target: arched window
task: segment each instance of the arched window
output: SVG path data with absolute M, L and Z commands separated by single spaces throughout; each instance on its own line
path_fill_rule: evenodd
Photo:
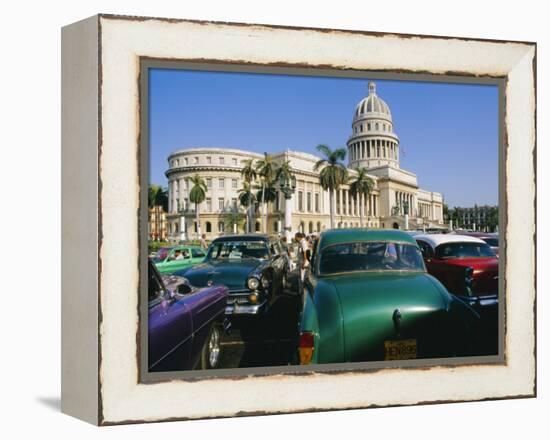
M 206 224 L 206 232 L 210 233 L 211 231 L 212 233 L 212 227 L 211 222 L 207 221 Z
M 174 232 L 177 233 L 178 233 L 178 225 L 176 222 L 174 225 Z
M 399 229 L 399 226 L 397 222 L 394 222 L 393 225 L 393 229 Z
M 321 222 L 317 222 L 317 232 L 321 232 Z
M 371 123 L 368 123 L 367 126 L 367 130 L 370 131 L 371 129 Z
M 276 232 L 281 232 L 278 229 L 278 223 L 276 220 L 273 224 L 273 230 Z
M 255 231 L 258 232 L 260 231 L 260 222 L 256 222 L 255 225 Z
M 198 222 L 194 222 L 194 232 L 196 233 L 198 232 L 197 223 Z
M 310 221 L 308 227 L 308 233 L 311 234 L 313 233 L 313 222 Z
M 303 221 L 300 224 L 299 228 L 299 232 L 304 233 L 305 233 L 305 225 Z
M 342 223 L 340 222 L 338 222 L 337 227 L 337 228 L 341 228 L 342 227 Z
M 346 223 L 345 221 L 343 227 L 346 228 L 348 227 L 347 221 Z
M 222 233 L 225 232 L 225 225 L 223 221 L 220 221 L 218 224 L 218 231 Z

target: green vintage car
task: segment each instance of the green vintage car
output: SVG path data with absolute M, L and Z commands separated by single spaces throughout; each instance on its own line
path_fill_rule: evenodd
M 315 245 L 310 270 L 305 278 L 298 353 L 300 364 L 414 359 L 474 355 L 475 351 L 475 335 L 479 317 L 473 309 L 447 291 L 441 283 L 426 272 L 421 253 L 415 240 L 405 232 L 392 230 L 340 229 L 323 231 Z
M 203 261 L 206 255 L 206 251 L 200 247 L 196 246 L 191 246 L 179 245 L 177 246 L 160 248 L 152 259 L 158 271 L 162 274 L 169 274 L 179 270 L 188 268 Z

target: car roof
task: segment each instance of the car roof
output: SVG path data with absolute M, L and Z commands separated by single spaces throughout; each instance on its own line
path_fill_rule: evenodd
M 498 234 L 487 232 L 482 232 L 476 231 L 478 232 L 466 231 L 460 231 L 456 232 L 452 232 L 451 234 L 456 235 L 462 235 L 480 238 L 484 238 L 482 237 L 489 238 L 498 237 Z
M 407 233 L 403 231 L 392 229 L 388 230 L 382 229 L 351 228 L 349 229 L 331 229 L 321 232 L 319 239 L 319 250 L 331 245 L 361 241 L 401 242 L 416 245 L 416 240 Z
M 269 237 L 264 234 L 235 234 L 231 235 L 225 235 L 217 238 L 212 241 L 214 243 L 218 242 L 235 241 L 269 241 Z
M 485 244 L 485 242 L 478 238 L 470 236 L 455 234 L 424 234 L 415 236 L 414 239 L 423 241 L 429 244 L 434 248 L 442 244 L 449 243 L 456 243 L 465 242 L 480 243 Z

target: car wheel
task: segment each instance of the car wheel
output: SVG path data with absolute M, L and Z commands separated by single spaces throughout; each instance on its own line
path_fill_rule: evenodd
M 201 357 L 200 368 L 204 370 L 205 369 L 210 369 L 215 368 L 219 365 L 221 350 L 221 334 L 218 326 L 214 325 L 211 328 L 209 335 L 206 341 L 201 353 Z

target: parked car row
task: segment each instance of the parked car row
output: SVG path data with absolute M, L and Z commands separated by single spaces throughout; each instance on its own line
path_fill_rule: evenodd
M 478 238 L 452 234 L 411 235 L 399 230 L 336 229 L 322 232 L 313 247 L 311 261 L 303 285 L 303 292 L 293 292 L 300 297 L 301 309 L 296 353 L 299 364 L 415 359 L 497 354 L 498 260 L 489 245 Z M 215 368 L 218 364 L 221 338 L 231 319 L 243 315 L 260 319 L 283 292 L 288 292 L 288 279 L 292 266 L 286 246 L 277 238 L 264 235 L 251 234 L 219 237 L 212 242 L 201 262 L 191 264 L 163 280 L 154 265 L 150 263 L 149 366 L 154 372 L 168 369 Z

